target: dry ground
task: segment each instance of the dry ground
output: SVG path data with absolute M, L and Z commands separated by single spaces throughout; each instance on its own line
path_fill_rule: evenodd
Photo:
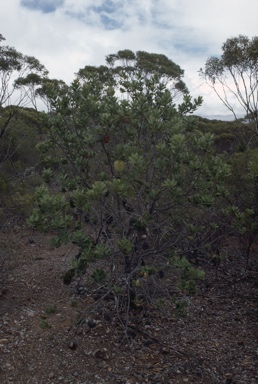
M 49 237 L 38 234 L 33 234 L 23 227 L 17 227 L 8 231 L 2 231 L 0 235 L 0 260 L 1 264 L 0 287 L 0 383 L 6 384 L 59 383 L 82 384 L 95 384 L 99 383 L 122 384 L 195 383 L 202 384 L 258 384 L 258 258 L 255 251 L 252 255 L 249 269 L 245 273 L 241 257 L 235 255 L 221 264 L 217 280 L 213 266 L 206 267 L 206 278 L 200 285 L 198 293 L 194 296 L 182 296 L 181 299 L 188 302 L 187 317 L 176 317 L 175 305 L 161 307 L 160 312 L 151 307 L 148 312 L 136 311 L 131 320 L 131 340 L 123 339 L 123 328 L 115 316 L 114 302 L 108 301 L 95 311 L 90 311 L 95 302 L 92 285 L 86 286 L 84 294 L 78 295 L 75 291 L 75 282 L 70 285 L 63 285 L 62 275 L 69 267 L 74 250 L 68 247 L 51 250 L 48 245 Z M 96 321 L 96 327 L 92 328 L 88 326 L 88 319 Z M 78 327 L 78 321 L 84 313 L 86 319 Z

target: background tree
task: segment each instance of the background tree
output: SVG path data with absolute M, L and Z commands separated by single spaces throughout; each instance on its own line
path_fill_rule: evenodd
M 87 66 L 79 71 L 77 75 L 79 79 L 87 79 L 89 82 L 89 73 L 97 74 L 100 81 L 111 84 L 117 84 L 119 90 L 122 81 L 126 79 L 131 82 L 136 81 L 137 83 L 139 76 L 145 78 L 146 84 L 155 76 L 157 80 L 165 85 L 169 90 L 174 100 L 178 96 L 188 94 L 188 89 L 182 79 L 184 72 L 180 67 L 171 60 L 162 54 L 156 54 L 143 51 L 139 51 L 135 53 L 129 49 L 119 51 L 115 54 L 111 54 L 106 57 L 107 66 L 98 66 L 100 67 Z M 151 88 L 148 87 L 144 90 L 149 92 L 149 98 L 151 95 Z
M 206 81 L 208 85 L 212 88 L 223 103 L 234 115 L 237 120 L 235 105 L 234 104 L 236 100 L 246 113 L 246 119 L 253 124 L 248 125 L 258 136 L 258 37 L 249 38 L 240 34 L 238 37 L 228 39 L 222 46 L 222 54 L 220 58 L 214 57 L 209 58 L 205 64 L 205 68 L 200 70 L 200 74 Z M 246 121 L 243 123 L 247 126 Z
M 243 152 L 250 147 L 250 143 L 252 143 L 252 147 L 256 148 L 258 143 L 257 139 L 258 139 L 257 135 L 249 129 L 243 129 L 243 125 L 237 120 L 230 121 L 212 120 L 201 117 L 198 117 L 198 123 L 196 123 L 197 129 L 201 130 L 202 133 L 209 132 L 214 135 L 215 151 L 217 153 L 226 153 L 231 154 L 237 152 Z
M 43 78 L 40 82 L 40 86 L 36 88 L 35 94 L 36 98 L 40 99 L 43 103 L 45 107 L 48 112 L 51 112 L 53 107 L 53 100 L 57 100 L 59 98 L 63 95 L 66 95 L 68 88 L 67 84 L 64 81 L 56 79 Z
M 1 224 L 14 213 L 23 216 L 25 212 L 28 214 L 28 206 L 31 205 L 32 197 L 31 189 L 37 185 L 37 182 L 27 183 L 35 178 L 35 166 L 39 159 L 35 146 L 39 137 L 41 122 L 41 114 L 36 111 L 37 107 L 37 91 L 42 87 L 42 83 L 47 77 L 48 72 L 45 68 L 38 60 L 33 57 L 24 55 L 12 47 L 0 45 L 0 168 L 1 172 L 0 183 L 0 220 Z M 0 44 L 4 41 L 4 37 L 0 34 Z M 28 172 L 28 169 L 34 169 L 34 172 Z M 29 106 L 33 108 L 26 108 Z
M 0 140 L 0 225 L 1 227 L 7 223 L 13 223 L 21 220 L 25 222 L 26 219 L 30 213 L 33 202 L 33 195 L 36 187 L 43 182 L 38 173 L 40 160 L 39 153 L 36 147 L 37 143 L 41 140 L 42 134 L 42 119 L 38 112 L 31 108 L 14 107 L 15 113 L 9 123 L 8 128 Z M 0 118 L 0 124 L 6 118 L 4 109 Z
M 20 107 L 25 107 L 32 106 L 36 109 L 36 89 L 40 84 L 43 78 L 46 78 L 48 73 L 44 66 L 39 61 L 33 57 L 24 55 L 16 50 L 15 48 L 8 46 L 0 46 L 0 108 L 1 114 L 4 108 L 5 110 L 4 115 L 7 117 L 1 122 L 0 131 L 0 138 L 3 136 L 11 119 L 14 115 L 16 110 L 13 106 Z M 0 42 L 5 41 L 4 37 L 0 34 Z

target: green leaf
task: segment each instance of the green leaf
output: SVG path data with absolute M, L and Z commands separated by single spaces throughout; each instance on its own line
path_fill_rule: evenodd
M 125 254 L 127 255 L 132 251 L 133 247 L 133 245 L 130 240 L 124 238 L 124 239 L 119 240 L 117 243 L 117 245 L 120 251 L 121 251 Z
M 109 256 L 111 251 L 110 250 L 108 246 L 104 244 L 100 244 L 102 243 L 98 244 L 97 244 L 94 250 L 94 254 L 96 258 L 100 258 L 101 259 L 106 257 Z
M 80 248 L 83 249 L 87 248 L 87 249 L 93 245 L 92 240 L 89 236 L 86 235 L 83 231 L 79 230 L 71 234 L 71 241 Z
M 98 269 L 95 269 L 91 276 L 92 276 L 93 279 L 97 282 L 101 284 L 105 282 L 107 278 L 107 275 L 105 271 L 101 268 L 96 268 Z

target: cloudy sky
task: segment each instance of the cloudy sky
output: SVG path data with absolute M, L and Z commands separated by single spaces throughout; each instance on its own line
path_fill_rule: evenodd
M 229 113 L 208 87 L 203 84 L 198 74 L 198 70 L 202 67 L 210 56 L 219 56 L 221 52 L 221 45 L 227 38 L 237 36 L 241 34 L 251 37 L 258 34 L 258 0 L 97 0 L 0 0 L 0 32 L 6 39 L 5 44 L 12 46 L 22 53 L 36 57 L 49 71 L 49 77 L 61 79 L 69 84 L 74 78 L 74 73 L 86 65 L 97 65 L 104 64 L 106 55 L 125 49 L 130 49 L 134 51 L 142 50 L 153 53 L 160 53 L 164 54 L 185 70 L 184 80 L 193 96 L 201 95 L 204 99 L 203 105 L 197 112 L 201 115 L 228 115 Z

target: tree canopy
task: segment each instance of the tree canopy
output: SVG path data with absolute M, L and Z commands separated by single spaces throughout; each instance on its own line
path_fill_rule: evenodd
M 15 111 L 14 106 L 19 106 L 26 107 L 32 105 L 35 109 L 37 106 L 37 90 L 41 85 L 43 79 L 47 78 L 48 72 L 44 66 L 34 57 L 25 55 L 19 52 L 15 48 L 5 45 L 0 45 L 0 109 L 4 108 L 9 110 L 9 114 L 1 125 L 0 128 L 0 137 L 4 134 Z M 0 34 L 0 42 L 2 42 L 6 39 Z
M 132 51 L 127 49 L 119 51 L 115 54 L 111 54 L 106 57 L 107 66 L 98 66 L 100 67 L 88 66 L 78 71 L 78 78 L 82 79 L 88 77 L 89 73 L 95 73 L 97 72 L 101 81 L 116 84 L 120 87 L 122 79 L 126 76 L 130 81 L 137 80 L 139 74 L 147 80 L 156 77 L 158 81 L 163 83 L 170 91 L 174 98 L 179 95 L 183 95 L 188 93 L 188 89 L 182 79 L 184 72 L 179 66 L 162 54 L 156 54 L 143 51 L 139 51 L 135 53 Z
M 253 130 L 258 136 L 258 37 L 254 37 L 250 39 L 246 36 L 240 35 L 238 37 L 230 38 L 222 45 L 222 54 L 220 58 L 216 57 L 212 57 L 207 60 L 204 69 L 200 69 L 200 74 L 214 91 L 223 103 L 234 115 L 237 119 L 234 103 L 236 100 L 246 113 L 247 119 L 253 122 Z
M 0 52 L 0 107 L 8 106 L 11 103 L 22 106 L 27 105 L 29 101 L 35 104 L 35 94 L 34 87 L 39 85 L 41 79 L 47 77 L 48 72 L 44 66 L 34 57 L 25 55 L 19 52 L 13 47 L 0 45 Z M 20 90 L 15 95 L 16 97 L 13 101 L 12 97 L 17 90 Z M 4 41 L 5 40 L 2 35 L 0 41 Z

